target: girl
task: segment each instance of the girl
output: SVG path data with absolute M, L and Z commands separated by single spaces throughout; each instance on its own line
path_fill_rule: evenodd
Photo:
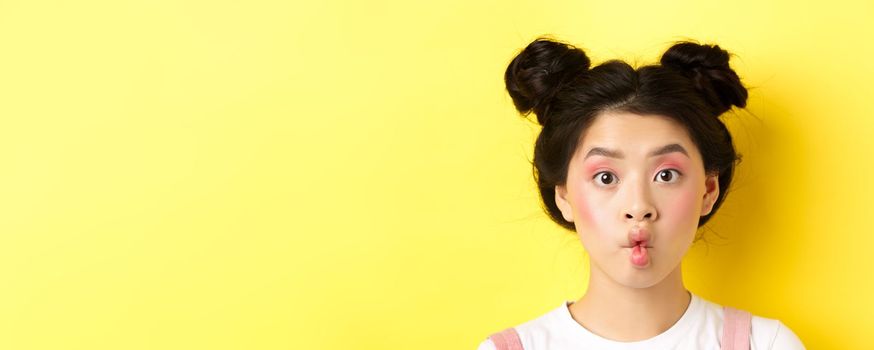
M 733 106 L 746 106 L 747 90 L 729 64 L 729 53 L 716 46 L 679 42 L 668 49 L 657 64 L 634 68 L 621 60 L 610 60 L 590 69 L 590 60 L 582 49 L 541 36 L 531 43 L 511 61 L 505 73 L 505 85 L 518 111 L 524 115 L 534 112 L 542 129 L 536 141 L 533 166 L 544 208 L 552 220 L 578 236 L 590 259 L 589 283 L 585 296 L 574 302 L 568 301 L 537 318 L 491 335 L 479 344 L 480 349 L 805 349 L 798 337 L 779 320 L 755 316 L 743 310 L 720 306 L 685 289 L 681 273 L 681 259 L 695 239 L 696 230 L 708 221 L 723 202 L 736 164 L 740 159 L 733 146 L 731 135 L 719 117 Z

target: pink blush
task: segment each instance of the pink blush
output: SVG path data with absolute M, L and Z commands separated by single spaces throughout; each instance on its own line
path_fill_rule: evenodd
M 678 207 L 683 212 L 687 211 L 691 208 L 694 203 L 695 196 L 693 191 L 688 191 L 679 197 L 677 201 Z
M 581 194 L 575 194 L 575 201 L 577 204 L 577 215 L 582 219 L 584 223 L 589 224 L 593 223 L 593 214 L 591 211 L 590 205 L 587 200 L 588 198 Z
M 673 204 L 665 207 L 668 212 L 666 212 L 666 217 L 674 218 L 674 220 L 680 220 L 674 223 L 676 225 L 681 225 L 684 220 L 689 220 L 689 215 L 696 217 L 699 209 L 695 208 L 698 204 L 697 192 L 690 186 L 685 186 L 682 190 L 678 191 L 677 195 L 673 201 Z

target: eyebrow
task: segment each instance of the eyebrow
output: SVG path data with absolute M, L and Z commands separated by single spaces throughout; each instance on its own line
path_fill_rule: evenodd
M 584 160 L 592 156 L 597 155 L 615 158 L 623 159 L 624 155 L 621 151 L 599 147 L 593 147 L 585 156 Z M 689 157 L 688 152 L 680 145 L 675 143 L 663 146 L 649 153 L 648 157 L 656 156 L 674 152 L 678 152 L 683 154 L 687 157 Z

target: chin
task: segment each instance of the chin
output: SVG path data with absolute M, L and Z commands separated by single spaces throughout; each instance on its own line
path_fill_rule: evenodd
M 652 287 L 656 285 L 663 280 L 662 276 L 657 276 L 653 274 L 641 274 L 638 272 L 632 272 L 630 276 L 625 276 L 617 281 L 618 283 L 630 288 L 634 288 L 643 289 Z
M 614 276 L 614 280 L 620 284 L 632 288 L 649 288 L 658 284 L 666 278 L 670 271 L 663 271 L 650 262 L 648 266 L 644 268 L 638 268 L 633 266 L 629 263 L 624 265 L 618 270 Z

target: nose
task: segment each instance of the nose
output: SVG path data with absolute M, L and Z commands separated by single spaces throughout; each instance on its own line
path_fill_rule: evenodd
M 635 211 L 627 211 L 625 215 L 626 219 L 632 220 L 637 219 L 637 221 L 645 220 L 649 220 L 651 221 L 655 219 L 655 210 L 637 210 Z
M 629 192 L 632 192 L 628 198 L 623 214 L 625 220 L 636 221 L 642 221 L 646 220 L 653 221 L 657 219 L 658 215 L 657 211 L 653 203 L 645 186 L 641 187 L 640 186 Z

